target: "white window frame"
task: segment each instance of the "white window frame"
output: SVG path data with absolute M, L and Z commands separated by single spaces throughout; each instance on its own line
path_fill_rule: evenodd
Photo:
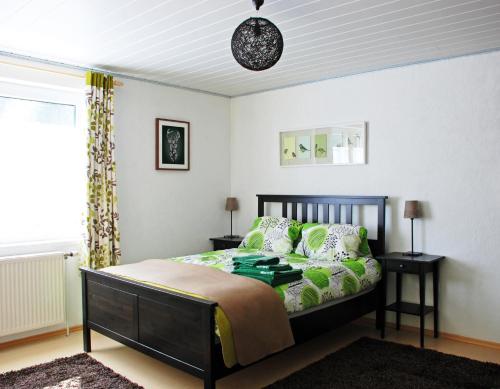
M 27 82 L 13 78 L 12 79 L 0 78 L 0 96 L 44 102 L 71 105 L 76 106 L 75 126 L 84 132 L 86 119 L 85 108 L 85 95 L 83 87 L 83 82 L 81 87 L 75 87 L 73 79 L 69 87 L 61 86 L 60 85 L 54 86 L 43 83 L 31 82 Z M 8 244 L 0 244 L 0 257 L 30 254 L 55 251 L 62 252 L 80 251 L 82 243 L 82 236 L 74 239 L 68 240 L 49 240 Z

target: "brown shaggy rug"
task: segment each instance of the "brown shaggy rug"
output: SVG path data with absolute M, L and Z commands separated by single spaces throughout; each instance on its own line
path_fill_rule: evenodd
M 142 387 L 130 381 L 94 359 L 83 353 L 69 357 L 57 359 L 51 362 L 33 366 L 19 370 L 5 373 L 0 375 L 0 389 L 33 389 L 37 388 L 58 389 L 85 389 L 89 388 L 96 389 L 110 388 L 117 389 L 138 389 Z
M 305 388 L 318 389 L 385 389 L 389 388 L 408 389 L 487 389 L 500 388 L 500 365 L 481 362 L 461 357 L 450 355 L 427 349 L 421 349 L 409 346 L 367 338 L 361 338 L 350 345 L 336 352 L 269 386 L 268 389 L 301 389 Z

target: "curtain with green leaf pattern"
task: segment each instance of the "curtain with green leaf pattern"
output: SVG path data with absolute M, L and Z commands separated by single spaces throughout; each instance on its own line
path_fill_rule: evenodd
M 115 146 L 113 121 L 114 109 L 113 76 L 88 71 L 86 75 L 86 103 L 88 119 L 87 129 L 88 133 L 87 146 L 88 160 L 87 211 L 86 252 L 84 256 L 85 265 L 95 269 L 119 264 L 121 252 L 120 253 L 116 184 Z

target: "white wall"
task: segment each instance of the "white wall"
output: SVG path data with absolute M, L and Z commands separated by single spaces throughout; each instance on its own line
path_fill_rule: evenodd
M 240 198 L 241 210 L 234 214 L 237 232 L 244 233 L 257 213 L 256 193 L 305 194 L 387 195 L 391 198 L 388 206 L 387 251 L 408 249 L 410 241 L 409 222 L 402 217 L 404 200 L 415 199 L 423 201 L 424 219 L 416 221 L 416 248 L 426 252 L 445 255 L 441 277 L 441 315 L 442 331 L 500 342 L 500 312 L 498 300 L 500 293 L 500 256 L 498 248 L 500 219 L 500 52 L 490 54 L 467 57 L 364 74 L 232 99 L 231 104 L 231 194 Z M 364 120 L 369 122 L 368 139 L 368 164 L 363 166 L 340 166 L 279 168 L 279 129 L 349 121 Z M 418 289 L 414 279 L 406 276 L 403 298 L 418 302 Z M 417 324 L 416 319 L 404 317 L 403 322 Z M 428 315 L 427 327 L 431 329 L 432 315 Z M 429 286 L 428 301 L 432 301 Z
M 210 250 L 209 238 L 229 232 L 229 216 L 224 210 L 224 202 L 230 191 L 229 178 L 229 135 L 230 99 L 137 81 L 123 80 L 125 86 L 115 88 L 115 123 L 118 195 L 123 263 L 156 257 L 161 258 Z M 191 170 L 187 172 L 167 171 L 156 171 L 154 162 L 155 150 L 155 120 L 159 117 L 191 121 Z M 0 82 L 26 83 L 50 88 L 61 88 L 84 93 L 84 78 L 71 77 L 9 65 L 0 64 Z M 67 262 L 67 292 L 69 324 L 73 326 L 81 324 L 81 286 L 78 267 L 81 258 L 70 258 Z M 13 253 L 3 253 L 0 249 L 0 255 L 20 254 L 36 251 L 71 251 L 80 249 L 78 242 Z M 58 325 L 51 327 L 0 338 L 0 343 L 62 328 Z M 46 67 L 58 71 L 55 67 Z
M 124 80 L 125 86 L 115 89 L 115 111 L 118 206 L 120 217 L 121 245 L 124 263 L 150 258 L 163 258 L 209 250 L 211 246 L 208 238 L 228 232 L 229 217 L 224 210 L 224 202 L 230 191 L 229 176 L 229 99 L 137 81 Z M 190 171 L 155 171 L 155 118 L 165 118 L 190 121 L 191 149 Z

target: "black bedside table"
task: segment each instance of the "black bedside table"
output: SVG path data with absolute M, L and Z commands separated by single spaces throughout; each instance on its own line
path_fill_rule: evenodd
M 237 236 L 239 237 L 227 238 L 229 237 L 221 237 L 211 238 L 209 239 L 213 242 L 214 250 L 222 250 L 226 249 L 237 248 L 243 240 L 245 238 Z
M 416 257 L 406 256 L 399 252 L 378 256 L 375 258 L 380 261 L 382 266 L 382 298 L 380 302 L 381 318 L 381 337 L 384 338 L 385 334 L 385 311 L 391 311 L 396 312 L 396 329 L 400 330 L 400 321 L 401 313 L 415 315 L 420 317 L 420 346 L 424 348 L 425 315 L 432 312 L 434 313 L 434 336 L 436 339 L 439 335 L 439 308 L 438 304 L 439 294 L 439 265 L 444 256 L 431 255 L 425 254 Z M 420 303 L 418 304 L 401 301 L 402 279 L 402 274 L 414 274 L 419 275 Z M 396 272 L 396 302 L 386 306 L 387 276 L 387 272 Z M 433 306 L 429 306 L 425 305 L 425 295 L 426 273 L 433 272 Z

